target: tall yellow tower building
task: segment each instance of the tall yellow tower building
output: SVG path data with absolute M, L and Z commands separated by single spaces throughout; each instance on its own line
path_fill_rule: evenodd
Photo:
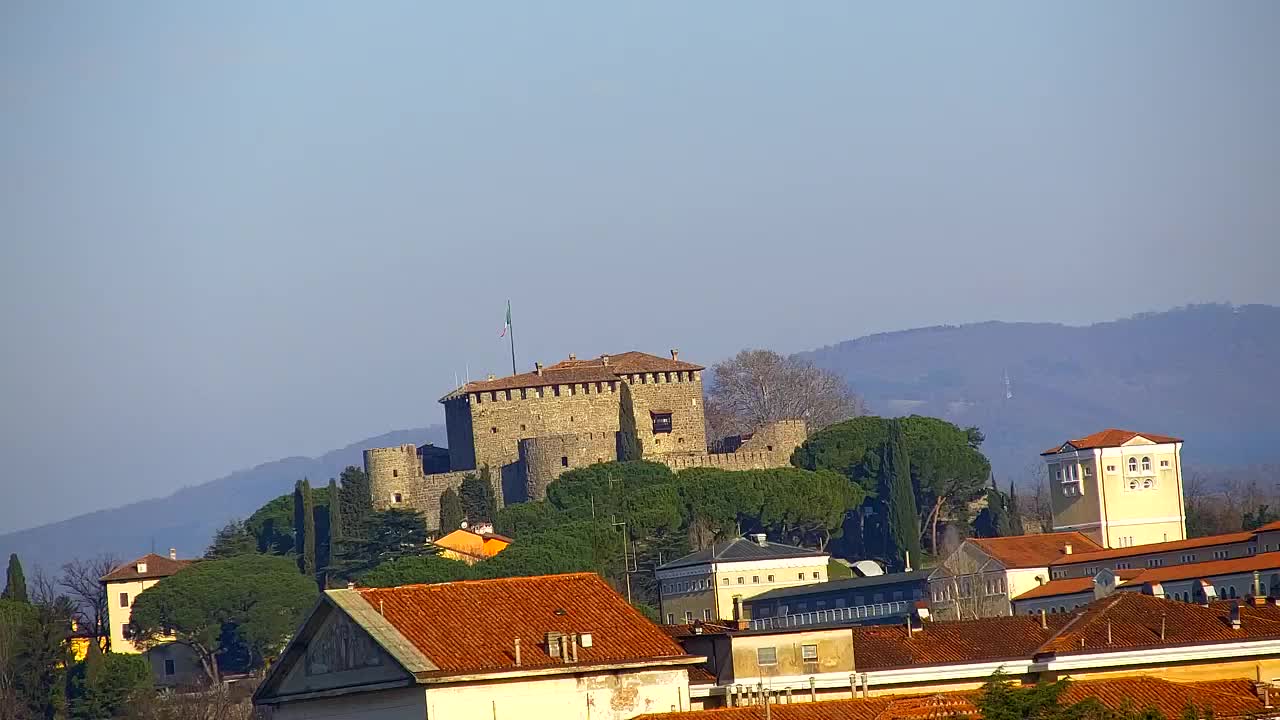
M 1048 469 L 1054 531 L 1079 531 L 1107 549 L 1186 539 L 1181 458 L 1182 439 L 1172 437 L 1111 428 L 1066 442 L 1043 453 Z

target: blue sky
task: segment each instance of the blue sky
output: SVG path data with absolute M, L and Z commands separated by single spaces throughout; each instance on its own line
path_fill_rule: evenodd
M 379 432 L 441 421 L 437 400 L 458 375 L 501 372 L 509 361 L 497 333 L 510 296 L 524 362 L 638 348 L 710 363 L 748 345 L 795 351 L 876 331 L 990 319 L 1088 322 L 1199 301 L 1280 303 L 1274 272 L 1280 265 L 1280 3 L 1253 2 L 867 4 L 837 3 L 78 3 L 14 0 L 0 5 L 0 382 L 1 532 L 158 494 L 280 456 L 318 453 Z

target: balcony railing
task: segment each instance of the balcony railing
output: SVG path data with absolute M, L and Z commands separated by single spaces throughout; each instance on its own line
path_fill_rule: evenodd
M 750 629 L 755 630 L 788 628 L 793 627 L 874 619 L 909 614 L 912 601 L 902 600 L 842 608 L 820 610 L 774 617 L 757 618 L 750 621 Z

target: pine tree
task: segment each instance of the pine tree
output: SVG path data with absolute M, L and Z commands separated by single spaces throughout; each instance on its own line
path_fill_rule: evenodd
M 372 500 L 368 476 L 363 469 L 353 466 L 348 466 L 340 474 L 342 519 L 343 534 L 348 538 L 359 535 L 360 531 L 372 512 Z
M 312 578 L 316 577 L 317 571 L 315 511 L 313 495 L 308 480 L 304 479 L 301 484 L 303 505 L 302 550 L 301 554 L 303 574 Z
M 459 488 L 458 493 L 466 520 L 473 524 L 483 521 L 493 521 L 497 512 L 497 506 L 495 494 L 490 475 L 489 467 L 485 465 L 481 469 L 478 475 L 469 474 L 465 476 Z M 440 529 L 445 530 L 448 526 L 442 524 Z
M 12 600 L 25 603 L 29 601 L 23 569 L 19 559 L 16 554 L 10 554 L 7 571 L 7 580 L 5 588 L 0 595 L 0 599 Z
M 890 565 L 899 569 L 912 561 L 915 567 L 920 567 L 922 559 L 921 555 L 919 517 L 906 446 L 900 423 L 895 420 L 890 425 L 889 439 L 884 448 L 881 464 L 881 477 L 885 486 L 886 510 L 886 547 L 890 553 Z
M 446 534 L 459 528 L 466 518 L 462 502 L 457 492 L 452 488 L 447 488 L 440 497 L 439 520 L 439 530 L 441 534 Z

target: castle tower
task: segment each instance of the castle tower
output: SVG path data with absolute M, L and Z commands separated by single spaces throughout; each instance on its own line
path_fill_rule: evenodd
M 1078 530 L 1107 549 L 1186 539 L 1181 462 L 1182 440 L 1173 437 L 1115 429 L 1108 429 L 1063 444 L 1042 454 L 1047 465 L 1055 531 Z

